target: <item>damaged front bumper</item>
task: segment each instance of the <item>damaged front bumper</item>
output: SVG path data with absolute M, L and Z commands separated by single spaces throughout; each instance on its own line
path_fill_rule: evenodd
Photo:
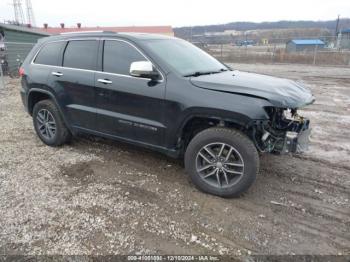
M 308 150 L 310 141 L 309 139 L 311 132 L 311 128 L 309 128 L 304 130 L 299 133 L 293 132 L 287 132 L 284 141 L 282 149 L 279 151 L 281 154 L 292 153 L 302 153 Z
M 265 152 L 282 154 L 293 153 L 302 153 L 308 150 L 309 144 L 309 139 L 311 131 L 310 125 L 310 121 L 307 119 L 298 115 L 296 110 L 292 110 L 275 108 L 269 108 L 267 111 L 270 117 L 270 121 L 262 121 L 257 123 L 253 129 L 253 139 L 257 148 L 261 152 Z

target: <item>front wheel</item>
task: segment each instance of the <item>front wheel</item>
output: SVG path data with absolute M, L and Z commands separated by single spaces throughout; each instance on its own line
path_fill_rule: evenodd
M 195 186 L 204 192 L 223 197 L 237 197 L 247 190 L 254 183 L 259 167 L 259 158 L 258 153 L 254 145 L 250 139 L 242 133 L 236 130 L 227 128 L 210 128 L 201 132 L 194 137 L 189 144 L 185 153 L 185 168 Z

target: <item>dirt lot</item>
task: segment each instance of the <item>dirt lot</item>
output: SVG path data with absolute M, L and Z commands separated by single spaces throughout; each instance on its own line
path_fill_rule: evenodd
M 249 192 L 239 199 L 223 199 L 201 193 L 188 181 L 181 163 L 158 154 L 127 145 L 98 138 L 77 138 L 69 145 L 59 148 L 51 148 L 43 145 L 33 131 L 31 119 L 24 111 L 19 96 L 19 82 L 12 79 L 0 93 L 0 254 L 127 254 L 131 253 L 192 254 L 229 254 L 233 255 L 266 254 L 350 254 L 350 69 L 340 68 L 276 65 L 250 65 L 236 64 L 234 68 L 304 80 L 316 94 L 317 102 L 302 112 L 311 119 L 313 126 L 312 145 L 309 153 L 299 157 L 281 156 L 262 156 L 260 176 Z

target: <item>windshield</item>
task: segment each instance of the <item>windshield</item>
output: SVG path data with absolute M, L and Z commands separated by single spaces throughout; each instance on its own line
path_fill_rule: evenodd
M 145 43 L 149 49 L 167 64 L 174 68 L 177 72 L 183 76 L 197 75 L 204 74 L 213 73 L 217 73 L 229 70 L 224 65 L 208 54 L 199 48 L 193 45 L 186 41 L 179 39 L 169 39 L 163 40 L 153 40 L 145 42 Z

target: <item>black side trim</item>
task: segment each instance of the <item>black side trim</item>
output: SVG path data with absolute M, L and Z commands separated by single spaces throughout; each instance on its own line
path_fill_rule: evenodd
M 126 143 L 135 145 L 154 150 L 173 158 L 179 158 L 181 152 L 175 149 L 171 149 L 150 144 L 121 137 L 93 130 L 85 128 L 74 126 L 74 130 L 75 129 L 83 133 L 86 133 L 107 138 L 117 140 L 122 142 L 126 142 Z

